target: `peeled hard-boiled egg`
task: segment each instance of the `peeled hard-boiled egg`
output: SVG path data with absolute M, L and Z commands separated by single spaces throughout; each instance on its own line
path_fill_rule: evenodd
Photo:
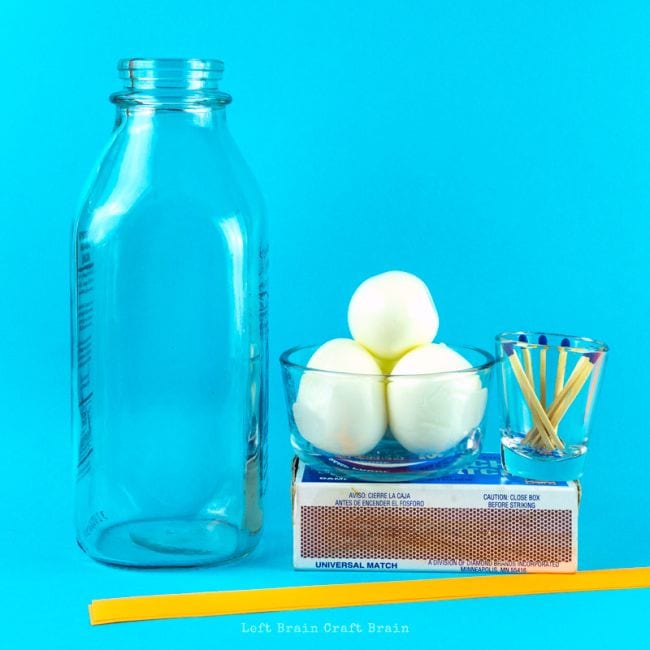
M 388 381 L 387 394 L 390 429 L 398 442 L 410 452 L 419 454 L 440 453 L 452 448 L 480 424 L 484 414 L 487 398 L 487 389 L 483 388 L 479 377 L 472 373 L 462 373 L 443 375 L 428 374 L 465 370 L 473 367 L 465 358 L 444 344 L 428 344 L 416 348 L 409 352 L 397 362 Z
M 439 322 L 438 314 L 430 293 L 425 283 L 413 274 L 400 271 L 390 271 L 372 277 L 363 282 L 356 290 L 351 299 L 348 311 L 348 324 L 353 338 L 360 343 L 379 359 L 384 370 L 390 369 L 394 361 L 412 348 L 432 341 L 437 333 Z
M 334 339 L 319 347 L 310 359 L 301 380 L 296 400 L 293 406 L 294 420 L 301 435 L 314 446 L 333 454 L 350 456 L 361 455 L 373 449 L 385 433 L 387 421 L 384 378 L 376 361 L 362 345 L 350 339 Z

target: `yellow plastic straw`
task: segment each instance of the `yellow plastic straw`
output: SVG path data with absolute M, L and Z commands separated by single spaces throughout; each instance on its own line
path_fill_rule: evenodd
M 275 612 L 298 610 L 490 597 L 643 588 L 650 588 L 650 567 L 640 568 L 587 571 L 571 574 L 533 574 L 489 576 L 443 579 L 432 579 L 277 588 L 235 591 L 146 596 L 93 600 L 89 607 L 91 625 L 161 619 Z

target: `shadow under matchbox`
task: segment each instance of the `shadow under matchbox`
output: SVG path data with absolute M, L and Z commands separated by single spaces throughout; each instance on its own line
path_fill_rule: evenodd
M 442 478 L 417 480 L 409 483 L 363 482 L 322 473 L 295 460 L 293 471 L 293 561 L 296 569 L 339 570 L 434 571 L 476 573 L 574 573 L 577 569 L 577 541 L 579 486 L 577 482 L 541 482 L 504 475 L 498 454 L 481 454 L 470 467 Z

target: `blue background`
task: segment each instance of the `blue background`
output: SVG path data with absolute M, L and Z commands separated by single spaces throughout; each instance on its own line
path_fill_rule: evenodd
M 440 339 L 492 347 L 492 336 L 502 329 L 544 329 L 592 336 L 609 342 L 611 353 L 595 419 L 581 511 L 580 567 L 586 569 L 649 564 L 645 405 L 649 389 L 643 341 L 650 309 L 647 242 L 650 235 L 650 6 L 643 2 L 299 2 L 173 1 L 40 3 L 5 1 L 0 28 L 2 79 L 0 171 L 0 393 L 2 448 L 0 459 L 0 646 L 61 648 L 124 648 L 259 647 L 260 638 L 241 633 L 241 623 L 396 622 L 410 626 L 407 642 L 442 648 L 468 640 L 497 649 L 506 639 L 558 648 L 622 647 L 640 635 L 650 599 L 645 591 L 516 598 L 165 622 L 90 628 L 85 605 L 93 598 L 136 594 L 374 580 L 387 576 L 367 573 L 297 573 L 290 568 L 289 448 L 277 357 L 284 347 L 346 335 L 345 310 L 352 291 L 366 276 L 392 268 L 408 269 L 428 281 L 441 315 Z M 265 191 L 271 224 L 271 458 L 265 539 L 251 559 L 223 568 L 195 571 L 127 572 L 94 564 L 75 548 L 71 523 L 71 453 L 68 420 L 69 353 L 68 262 L 70 227 L 83 184 L 111 128 L 113 113 L 106 96 L 119 87 L 114 63 L 124 56 L 201 56 L 222 58 L 227 65 L 223 87 L 235 96 L 229 111 L 231 130 Z M 309 645 L 352 647 L 359 639 L 321 634 L 309 638 Z M 261 641 L 297 648 L 302 639 L 272 635 Z M 387 634 L 370 639 L 379 647 L 394 647 L 395 641 Z M 494 419 L 487 437 L 488 450 L 498 446 Z

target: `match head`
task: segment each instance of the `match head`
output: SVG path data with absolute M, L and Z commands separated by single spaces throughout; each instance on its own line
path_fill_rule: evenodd
M 589 359 L 589 360 L 594 366 L 602 355 L 602 352 L 591 352 L 593 353 L 588 353 L 584 355 Z
M 570 347 L 570 340 L 567 338 L 563 338 L 561 342 L 561 346 L 564 347 Z
M 514 344 L 510 342 L 505 342 L 502 347 L 504 351 L 507 356 L 511 356 L 514 352 Z
M 548 345 L 548 339 L 546 335 L 542 334 L 538 337 L 538 341 L 539 345 L 543 345 L 544 346 Z
M 525 334 L 521 334 L 520 336 L 519 334 L 518 340 L 519 342 L 526 343 L 528 342 L 528 338 Z

